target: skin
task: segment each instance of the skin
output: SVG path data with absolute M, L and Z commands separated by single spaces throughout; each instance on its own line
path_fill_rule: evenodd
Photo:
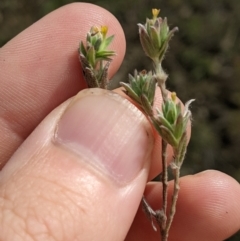
M 0 240 L 52 240 L 56 241 L 65 240 L 140 240 L 159 240 L 159 236 L 152 228 L 141 209 L 137 210 L 147 181 L 161 171 L 159 164 L 159 146 L 160 140 L 155 134 L 151 134 L 155 142 L 153 147 L 149 143 L 150 156 L 137 175 L 126 184 L 119 185 L 103 174 L 81 161 L 82 157 L 74 154 L 70 151 L 57 145 L 52 141 L 60 115 L 67 109 L 72 100 L 70 98 L 86 87 L 81 71 L 76 49 L 79 41 L 84 38 L 91 25 L 109 25 L 109 34 L 115 34 L 115 39 L 111 48 L 117 52 L 110 68 L 110 77 L 114 75 L 122 62 L 125 51 L 125 38 L 120 25 L 110 13 L 99 7 L 84 3 L 75 3 L 56 10 L 35 23 L 17 36 L 0 49 L 0 134 L 0 161 L 2 170 L 0 174 L 0 231 Z M 239 184 L 232 178 L 221 172 L 210 170 L 194 175 L 186 176 L 181 178 L 181 189 L 177 206 L 177 213 L 173 223 L 169 240 L 187 241 L 198 240 L 220 241 L 229 237 L 240 229 L 240 189 Z M 152 206 L 156 209 L 161 204 L 160 195 L 161 185 L 157 183 L 150 183 L 146 185 L 145 196 Z M 144 119 L 138 126 L 146 124 Z M 156 99 L 161 100 L 160 94 Z M 169 189 L 171 193 L 172 182 Z

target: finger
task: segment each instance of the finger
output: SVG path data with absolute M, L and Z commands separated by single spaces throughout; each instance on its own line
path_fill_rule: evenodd
M 124 240 L 136 213 L 144 190 L 148 175 L 150 154 L 153 146 L 153 138 L 150 125 L 144 115 L 133 105 L 117 94 L 102 89 L 88 89 L 79 93 L 73 100 L 69 100 L 56 109 L 40 124 L 15 153 L 3 169 L 0 175 L 0 212 L 1 216 L 0 229 L 0 240 L 19 240 L 19 237 L 30 237 L 32 241 L 40 238 L 44 240 L 85 241 L 96 240 L 113 241 Z
M 232 235 L 240 229 L 240 208 L 239 204 L 240 194 L 240 186 L 234 179 L 220 172 L 214 171 L 208 171 L 192 176 L 181 177 L 179 197 L 177 205 L 176 215 L 174 219 L 172 227 L 170 230 L 169 241 L 179 240 L 180 241 L 196 241 L 200 240 L 211 241 L 221 241 L 226 239 Z M 152 229 L 150 222 L 140 208 L 136 216 L 132 226 L 125 241 L 140 240 L 159 240 L 160 234 Z M 147 185 L 146 192 L 146 197 L 154 209 L 158 209 L 161 204 L 161 185 L 160 183 Z M 172 183 L 171 183 L 169 192 L 172 193 Z M 169 197 L 168 203 L 171 203 L 171 197 Z
M 125 39 L 123 31 L 119 23 L 114 16 L 107 11 L 95 5 L 84 3 L 75 3 L 63 7 L 49 14 L 28 28 L 13 39 L 0 49 L 0 82 L 1 86 L 0 91 L 0 151 L 2 166 L 22 142 L 48 113 L 57 106 L 86 86 L 82 74 L 77 51 L 80 40 L 84 40 L 88 31 L 92 25 L 107 25 L 109 28 L 109 35 L 115 34 L 115 38 L 110 48 L 116 51 L 117 55 L 113 60 L 109 71 L 111 76 L 116 72 L 122 61 L 125 51 Z

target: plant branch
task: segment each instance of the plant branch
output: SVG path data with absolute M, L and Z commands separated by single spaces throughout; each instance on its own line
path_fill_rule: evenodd
M 166 227 L 167 217 L 167 203 L 168 185 L 168 177 L 167 160 L 167 141 L 166 143 L 163 139 L 162 141 L 162 169 L 163 167 L 162 176 L 162 199 L 163 201 L 162 210 L 165 217 L 162 221 L 161 226 L 161 231 L 162 235 L 164 235 Z
M 169 231 L 174 217 L 176 212 L 176 207 L 178 196 L 178 195 L 180 188 L 179 184 L 180 172 L 180 167 L 176 167 L 171 171 L 173 171 L 174 179 L 174 188 L 172 197 L 172 201 L 170 209 L 169 219 L 168 219 L 165 232 L 165 236 L 163 237 L 163 241 L 166 241 L 168 238 Z

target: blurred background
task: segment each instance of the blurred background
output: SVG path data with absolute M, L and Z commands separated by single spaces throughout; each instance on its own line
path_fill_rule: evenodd
M 192 98 L 196 99 L 192 106 L 193 118 L 192 137 L 182 173 L 183 175 L 196 173 L 208 169 L 215 169 L 226 173 L 240 181 L 240 74 L 240 0 L 170 0 L 166 1 L 160 0 L 98 0 L 86 1 L 87 2 L 96 4 L 107 9 L 117 17 L 125 32 L 127 41 L 127 54 L 122 66 L 114 79 L 115 83 L 127 78 L 128 73 L 132 73 L 135 68 L 139 70 L 152 68 L 150 62 L 144 55 L 140 46 L 136 22 L 144 23 L 146 16 L 151 17 L 151 8 L 160 8 L 162 17 L 167 16 L 170 27 L 178 26 L 180 30 L 174 37 L 170 45 L 170 49 L 163 64 L 164 68 L 169 75 L 168 88 L 172 91 L 176 91 L 179 97 L 185 102 Z M 0 46 L 3 46 L 6 42 L 33 23 L 48 13 L 57 8 L 73 1 L 67 0 L 0 0 Z M 240 232 L 227 240 L 231 241 L 240 241 Z

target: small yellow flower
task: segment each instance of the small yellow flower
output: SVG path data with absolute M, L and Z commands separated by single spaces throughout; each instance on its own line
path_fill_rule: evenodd
M 171 98 L 173 102 L 175 102 L 177 97 L 176 92 L 171 92 Z
M 108 27 L 106 26 L 101 26 L 101 32 L 103 36 L 103 38 L 105 38 L 108 31 Z
M 155 20 L 160 12 L 160 9 L 152 9 L 153 20 L 154 18 Z

